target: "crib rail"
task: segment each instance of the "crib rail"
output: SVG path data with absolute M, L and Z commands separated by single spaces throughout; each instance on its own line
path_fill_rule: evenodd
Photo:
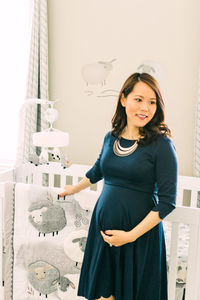
M 46 177 L 46 181 L 49 186 L 65 187 L 66 183 L 71 184 L 76 184 L 79 180 L 85 176 L 85 174 L 91 167 L 90 165 L 86 165 L 72 164 L 69 168 L 63 169 L 59 163 L 51 162 L 50 161 L 49 165 L 44 165 L 36 166 L 32 164 L 27 163 L 15 169 L 14 175 L 11 171 L 9 175 L 14 177 L 16 182 L 20 182 L 38 184 L 44 183 Z M 179 175 L 178 178 L 177 196 L 176 203 L 180 206 L 184 206 L 183 199 L 184 201 L 184 191 L 190 191 L 190 196 L 188 200 L 190 202 L 188 206 L 193 207 L 198 207 L 198 192 L 200 192 L 200 177 L 184 176 Z M 99 181 L 96 186 L 96 190 L 100 191 L 102 189 L 103 181 Z M 0 174 L 0 182 L 2 177 Z
M 15 181 L 18 182 L 24 182 L 24 183 L 44 185 L 52 187 L 59 187 L 63 188 L 67 184 L 75 184 L 79 182 L 85 175 L 85 174 L 91 167 L 90 165 L 86 165 L 72 164 L 69 168 L 63 169 L 59 163 L 51 162 L 50 161 L 49 165 L 42 165 L 36 166 L 29 163 L 25 164 L 21 167 L 16 169 L 15 174 Z M 96 184 L 95 188 L 93 187 L 94 190 L 98 191 L 102 190 L 103 182 L 102 180 Z
M 175 300 L 176 279 L 177 271 L 178 245 L 178 232 L 179 234 L 178 225 L 181 223 L 189 225 L 190 229 L 190 236 L 188 254 L 187 266 L 187 270 L 186 289 L 185 300 L 200 299 L 198 294 L 198 290 L 200 274 L 200 255 L 199 257 L 200 249 L 200 210 L 197 208 L 189 208 L 185 207 L 177 206 L 175 210 L 164 219 L 172 223 L 171 239 L 171 243 L 169 263 L 168 284 L 168 296 L 170 300 Z
M 190 207 L 197 207 L 198 205 L 198 192 L 200 192 L 200 179 L 199 177 L 187 176 L 183 176 L 179 175 L 178 178 L 177 198 L 176 201 L 177 205 L 183 205 L 184 193 L 185 190 L 187 190 L 191 192 L 190 201 Z
M 38 184 L 42 184 L 45 180 L 42 179 L 46 176 L 47 180 L 49 186 L 53 186 L 64 187 L 69 180 L 70 183 L 69 177 L 71 177 L 71 184 L 76 184 L 85 174 L 91 167 L 90 165 L 84 165 L 74 164 L 69 167 L 65 169 L 62 168 L 60 163 L 50 162 L 49 165 L 43 165 L 35 166 L 34 164 L 26 163 L 21 166 L 9 171 L 3 172 L 0 175 L 0 182 L 12 180 L 19 182 Z M 197 207 L 198 203 L 198 192 L 200 192 L 200 178 L 191 176 L 183 176 L 179 175 L 178 178 L 177 196 L 176 203 L 181 206 L 183 205 L 184 191 L 188 190 L 191 194 L 189 199 L 190 203 L 188 206 L 193 207 Z M 97 183 L 97 190 L 101 190 L 103 182 L 101 181 Z M 57 178 L 57 183 L 55 182 Z

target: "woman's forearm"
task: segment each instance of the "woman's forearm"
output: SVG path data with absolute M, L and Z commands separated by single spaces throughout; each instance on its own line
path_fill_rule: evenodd
M 130 240 L 133 241 L 134 241 L 138 238 L 144 234 L 148 231 L 150 230 L 155 226 L 162 221 L 159 216 L 159 212 L 157 211 L 150 211 L 148 215 L 135 227 L 130 231 L 129 232 L 130 236 Z
M 78 181 L 80 182 L 76 184 L 73 186 L 74 192 L 75 193 L 77 193 L 86 188 L 92 185 L 92 184 L 89 179 L 90 178 L 85 177 L 83 178 L 82 179 L 82 180 Z

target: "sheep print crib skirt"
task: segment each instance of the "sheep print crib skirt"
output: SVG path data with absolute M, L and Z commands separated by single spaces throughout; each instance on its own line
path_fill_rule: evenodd
M 126 187 L 105 183 L 102 192 L 94 208 L 89 228 L 88 235 L 80 276 L 78 290 L 78 296 L 83 296 L 89 300 L 93 300 L 102 297 L 107 298 L 112 295 L 118 300 L 167 300 L 167 279 L 166 256 L 165 240 L 162 222 L 140 237 L 136 241 L 117 247 L 113 246 L 111 247 L 103 239 L 99 230 L 121 230 L 128 231 L 134 228 L 138 223 L 142 221 L 155 205 L 150 193 L 138 191 Z

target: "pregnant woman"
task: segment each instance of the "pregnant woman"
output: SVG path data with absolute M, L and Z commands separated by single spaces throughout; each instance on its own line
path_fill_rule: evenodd
M 104 178 L 104 186 L 95 206 L 92 214 L 79 282 L 78 296 L 82 296 L 90 300 L 104 299 L 111 300 L 167 300 L 167 277 L 165 240 L 162 221 L 176 206 L 178 164 L 176 150 L 171 139 L 171 131 L 165 123 L 164 104 L 158 82 L 150 75 L 146 73 L 134 73 L 125 81 L 120 92 L 115 114 L 112 119 L 112 130 L 105 135 L 103 145 L 99 157 L 91 169 L 87 172 L 85 177 L 76 185 L 65 185 L 65 192 L 59 195 L 62 196 L 76 193 Z

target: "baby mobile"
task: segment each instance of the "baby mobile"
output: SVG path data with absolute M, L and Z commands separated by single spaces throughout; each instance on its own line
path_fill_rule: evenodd
M 49 123 L 49 127 L 45 130 L 40 132 L 33 133 L 33 145 L 36 146 L 41 147 L 41 152 L 39 156 L 37 156 L 36 152 L 29 154 L 29 162 L 36 165 L 45 164 L 50 164 L 50 154 L 54 161 L 60 162 L 62 167 L 65 168 L 68 166 L 68 161 L 66 156 L 60 150 L 61 147 L 65 147 L 69 145 L 69 133 L 61 131 L 53 127 L 53 123 L 58 119 L 58 111 L 54 107 L 55 101 L 44 99 L 30 98 L 25 102 L 25 106 L 32 104 L 36 104 L 47 105 L 51 106 L 46 110 L 44 114 L 45 120 Z

